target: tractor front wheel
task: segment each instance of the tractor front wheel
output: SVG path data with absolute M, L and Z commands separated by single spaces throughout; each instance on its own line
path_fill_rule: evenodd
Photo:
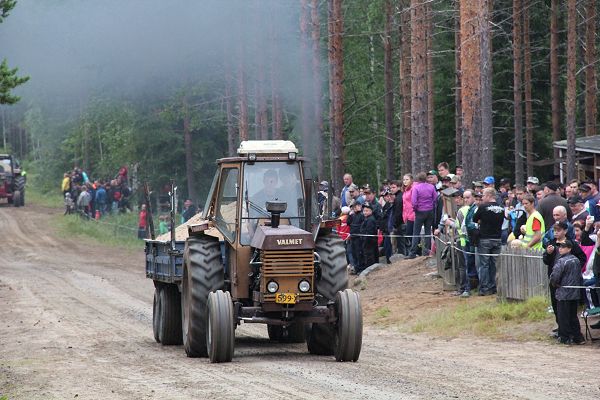
M 218 290 L 209 294 L 207 306 L 207 318 L 206 345 L 210 362 L 214 363 L 231 362 L 234 351 L 235 332 L 234 321 L 234 313 L 232 300 L 230 294 L 226 291 Z
M 337 293 L 335 302 L 337 318 L 338 318 L 336 329 L 334 345 L 334 354 L 337 361 L 357 361 L 361 352 L 362 342 L 362 334 L 363 326 L 361 305 L 358 293 L 349 289 Z
M 13 199 L 12 197 L 13 206 L 15 207 L 19 207 L 23 204 L 20 203 L 22 202 L 21 195 L 21 191 L 17 190 L 16 189 L 13 193 Z

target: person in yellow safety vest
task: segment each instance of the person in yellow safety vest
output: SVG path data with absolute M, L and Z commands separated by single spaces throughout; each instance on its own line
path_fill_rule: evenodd
M 473 194 L 471 190 L 467 190 L 463 192 L 460 190 L 455 196 L 455 203 L 459 208 L 457 211 L 456 220 L 454 220 L 454 227 L 458 233 L 459 237 L 459 241 L 460 261 L 457 269 L 455 273 L 455 281 L 459 289 L 456 294 L 463 298 L 470 297 L 470 280 L 467 274 L 467 269 L 468 255 L 464 252 L 468 250 L 468 237 L 465 222 L 466 216 L 474 199 Z
M 523 247 L 537 249 L 542 249 L 542 238 L 545 231 L 545 226 L 543 217 L 539 212 L 535 210 L 535 201 L 532 195 L 529 194 L 524 196 L 522 203 L 528 216 L 526 224 L 521 227 L 521 231 L 524 235 L 522 241 L 521 240 Z
M 70 177 L 68 173 L 65 173 L 62 181 L 61 188 L 63 194 L 63 198 L 65 194 L 70 191 Z

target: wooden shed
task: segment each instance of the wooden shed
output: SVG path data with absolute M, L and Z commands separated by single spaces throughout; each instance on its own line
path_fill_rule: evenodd
M 577 174 L 578 180 L 592 179 L 597 182 L 600 178 L 600 135 L 595 136 L 580 137 L 576 139 L 576 152 Z M 559 151 L 559 159 L 555 160 L 555 163 L 558 163 L 560 172 L 560 179 L 563 183 L 566 178 L 566 160 L 567 140 L 553 142 L 553 147 Z

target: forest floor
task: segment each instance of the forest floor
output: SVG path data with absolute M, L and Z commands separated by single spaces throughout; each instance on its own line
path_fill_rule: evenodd
M 101 245 L 91 239 L 73 238 L 55 230 L 58 209 L 29 205 L 23 208 L 0 206 L 0 398 L 15 399 L 176 399 L 201 398 L 290 399 L 411 399 L 584 398 L 600 394 L 599 385 L 585 373 L 587 363 L 600 351 L 595 343 L 582 346 L 560 346 L 547 339 L 530 340 L 530 336 L 510 333 L 537 331 L 543 338 L 553 326 L 551 317 L 524 324 L 508 323 L 505 330 L 490 338 L 468 330 L 447 332 L 438 326 L 428 325 L 427 316 L 453 315 L 464 308 L 493 307 L 496 300 L 489 297 L 458 299 L 441 290 L 441 281 L 427 275 L 431 270 L 424 259 L 398 262 L 369 276 L 354 287 L 360 290 L 365 317 L 363 348 L 357 363 L 336 363 L 333 358 L 309 355 L 305 345 L 271 343 L 263 325 L 243 325 L 236 331 L 236 347 L 233 362 L 226 364 L 209 364 L 206 359 L 187 358 L 181 346 L 162 346 L 154 341 L 152 331 L 153 283 L 144 275 L 144 254 L 142 245 L 136 250 Z

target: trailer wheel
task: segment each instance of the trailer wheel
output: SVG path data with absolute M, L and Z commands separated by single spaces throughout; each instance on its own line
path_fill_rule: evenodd
M 153 332 L 154 338 L 156 342 L 160 343 L 160 338 L 159 334 L 161 314 L 160 293 L 160 288 L 156 287 L 154 292 L 153 309 Z
M 301 323 L 294 323 L 285 328 L 280 325 L 267 325 L 269 337 L 272 341 L 277 341 L 283 343 L 304 343 L 306 340 L 305 326 Z
M 208 313 L 207 318 L 206 344 L 208 352 L 209 359 L 211 363 L 231 362 L 233 356 L 235 336 L 233 303 L 229 291 L 218 290 L 215 292 L 211 292 L 208 297 L 207 309 Z
M 21 193 L 18 189 L 13 192 L 13 196 L 12 200 L 13 204 L 14 207 L 18 207 L 21 206 Z
M 316 290 L 320 298 L 318 298 L 319 305 L 326 305 L 329 300 L 334 300 L 338 291 L 342 291 L 346 289 L 348 285 L 348 279 L 344 246 L 342 240 L 336 234 L 330 234 L 318 238 L 315 245 L 317 252 L 321 259 L 321 271 L 320 278 L 316 283 Z M 311 354 L 322 355 L 334 355 L 335 329 L 329 324 L 315 324 L 307 325 L 307 343 L 308 349 Z
M 180 294 L 176 285 L 172 284 L 164 285 L 160 291 L 160 307 L 159 336 L 160 342 L 164 345 L 180 345 L 182 342 L 181 305 Z
M 336 299 L 336 313 L 338 319 L 336 329 L 334 349 L 334 354 L 337 361 L 357 361 L 361 352 L 363 323 L 362 322 L 362 313 L 359 294 L 347 288 L 346 290 L 338 292 Z
M 222 288 L 224 284 L 224 276 L 220 246 L 216 238 L 204 237 L 189 237 L 186 241 L 184 253 L 184 262 L 181 299 L 183 346 L 188 357 L 204 357 L 208 355 L 206 345 L 207 302 L 209 293 Z

